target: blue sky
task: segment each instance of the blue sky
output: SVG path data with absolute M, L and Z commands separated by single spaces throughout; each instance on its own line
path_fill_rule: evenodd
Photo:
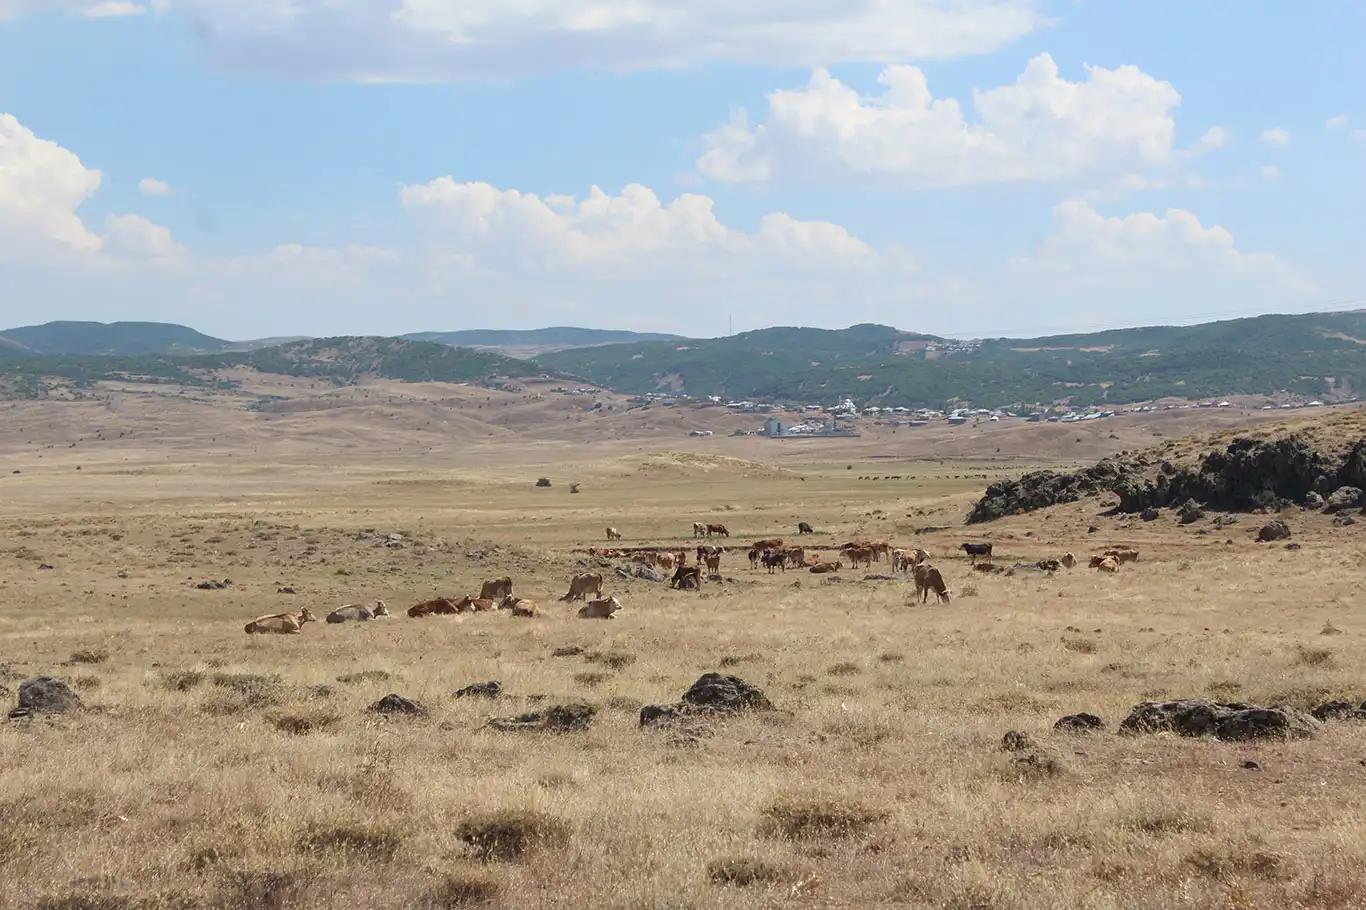
M 782 323 L 837 327 L 867 320 L 956 335 L 1022 334 L 1359 306 L 1366 295 L 1366 61 L 1366 6 L 1330 0 L 1297 10 L 1271 0 L 1121 3 L 1098 0 L 832 0 L 329 0 L 0 0 L 0 327 L 66 318 L 180 321 L 224 338 L 576 324 L 709 335 Z

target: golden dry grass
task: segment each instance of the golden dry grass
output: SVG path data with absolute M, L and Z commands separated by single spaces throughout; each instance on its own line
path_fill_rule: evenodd
M 1116 735 L 1113 728 L 1140 699 L 1190 695 L 1309 706 L 1331 697 L 1365 698 L 1362 526 L 1335 528 L 1326 516 L 1287 514 L 1302 550 L 1253 544 L 1254 516 L 1231 526 L 1117 523 L 1094 501 L 966 530 L 960 521 L 995 453 L 941 461 L 901 435 L 833 449 L 639 437 L 627 443 L 522 442 L 413 461 L 362 451 L 276 462 L 239 446 L 220 459 L 193 460 L 124 447 L 101 458 L 58 452 L 4 482 L 0 511 L 0 686 L 43 673 L 73 681 L 90 711 L 0 724 L 0 906 L 60 908 L 830 907 L 1017 908 L 1346 908 L 1366 906 L 1366 823 L 1360 813 L 1366 728 L 1333 722 L 1313 740 L 1251 744 Z M 866 534 L 928 547 L 957 595 L 949 605 L 912 605 L 908 583 L 752 571 L 737 552 L 699 595 L 608 576 L 626 609 L 611 622 L 582 622 L 554 598 L 608 523 L 626 532 L 626 544 L 690 542 L 692 520 L 727 522 L 736 543 L 816 525 L 815 547 Z M 701 673 L 722 670 L 764 687 L 777 710 L 640 730 L 640 705 L 675 701 Z M 1142 559 L 1111 577 L 1084 570 L 1005 577 L 974 573 L 952 550 L 966 539 L 992 539 L 1003 563 L 1132 543 Z M 463 594 L 504 573 L 546 610 L 544 619 L 515 621 L 504 613 L 409 620 L 401 610 L 436 594 Z M 386 599 L 396 616 L 373 624 L 308 625 L 300 636 L 245 636 L 241 626 L 257 614 Z M 485 721 L 571 701 L 599 708 L 589 731 L 564 734 L 495 732 Z M 1099 735 L 1053 734 L 1055 718 L 1082 710 L 1103 715 L 1110 729 Z M 426 717 L 383 717 L 365 709 L 390 691 L 426 704 Z M 454 698 L 456 688 L 497 678 L 503 699 Z M 1002 752 L 1007 730 L 1026 732 L 1037 751 Z M 227 577 L 231 587 L 204 592 L 193 584 Z M 869 462 L 876 441 L 896 460 Z

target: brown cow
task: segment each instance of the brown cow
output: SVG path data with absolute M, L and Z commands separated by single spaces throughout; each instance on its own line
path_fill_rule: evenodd
M 784 545 L 784 538 L 775 538 L 758 541 L 752 544 L 752 548 L 760 551 L 781 549 Z
M 261 616 L 246 624 L 244 631 L 248 634 L 300 634 L 303 624 L 310 622 L 316 622 L 316 618 L 309 609 L 305 607 L 298 613 L 288 612 Z
M 782 551 L 789 564 L 795 568 L 799 568 L 805 565 L 806 557 L 805 550 L 801 547 L 789 547 Z
M 483 582 L 479 599 L 498 600 L 511 596 L 514 592 L 513 580 L 509 577 L 504 577 Z
M 717 536 L 725 537 L 729 538 L 730 533 L 724 524 L 708 524 L 706 527 L 706 533 L 708 537 Z
M 1095 568 L 1102 572 L 1114 573 L 1118 571 L 1119 565 L 1119 561 L 1111 556 L 1105 556 L 1096 564 Z
M 1072 569 L 1076 564 L 1076 558 L 1071 552 L 1067 552 L 1059 560 L 1062 566 L 1068 569 Z
M 880 561 L 885 557 L 889 557 L 891 549 L 890 543 L 885 540 L 873 541 L 869 546 L 874 554 L 874 558 Z
M 407 612 L 410 618 L 420 618 L 431 615 L 453 615 L 462 612 L 456 602 L 444 597 L 440 597 L 417 604 L 409 608 Z
M 669 583 L 671 588 L 700 590 L 703 580 L 700 568 L 695 566 L 691 567 L 680 566 L 676 570 Z
M 496 609 L 498 605 L 493 599 L 474 598 L 470 595 L 465 595 L 455 603 L 458 612 L 462 613 L 469 612 L 488 612 Z
M 577 600 L 586 600 L 587 594 L 593 593 L 601 598 L 603 583 L 603 577 L 601 573 L 592 572 L 575 575 L 570 582 L 569 592 L 558 600 L 565 602 L 571 602 Z
M 660 568 L 668 570 L 673 570 L 678 562 L 674 554 L 668 553 L 661 553 L 655 555 L 655 564 Z
M 842 561 L 837 561 L 833 563 L 829 562 L 823 562 L 810 567 L 809 571 L 814 574 L 827 574 L 837 572 L 844 567 Z
M 613 619 L 615 613 L 622 609 L 622 605 L 614 595 L 605 599 L 590 601 L 578 611 L 577 617 L 587 619 Z
M 939 570 L 932 565 L 926 563 L 917 566 L 914 572 L 914 577 L 917 595 L 922 603 L 926 602 L 930 592 L 933 591 L 940 602 L 950 602 L 950 593 Z
M 843 555 L 850 560 L 851 566 L 856 568 L 859 563 L 863 563 L 866 567 L 871 568 L 871 564 L 875 557 L 875 550 L 870 546 L 865 547 L 851 547 L 843 550 Z
M 535 618 L 539 612 L 538 606 L 535 602 L 525 598 L 509 595 L 501 602 L 501 608 L 510 610 L 513 617 Z
M 703 563 L 708 556 L 714 555 L 719 556 L 725 551 L 725 547 L 713 546 L 698 546 L 696 549 L 696 559 L 699 564 Z
M 1135 562 L 1138 561 L 1139 555 L 1138 551 L 1131 547 L 1124 546 L 1105 551 L 1102 555 L 1114 558 L 1117 563 Z
M 622 540 L 622 535 L 615 527 L 606 527 L 606 537 L 608 541 Z
M 713 575 L 719 574 L 721 561 L 721 553 L 707 554 L 704 559 L 704 563 L 709 573 Z

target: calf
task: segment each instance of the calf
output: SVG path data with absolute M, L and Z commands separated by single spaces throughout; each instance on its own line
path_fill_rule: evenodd
M 529 618 L 536 617 L 539 612 L 539 607 L 535 602 L 528 599 L 510 595 L 502 601 L 501 608 L 510 610 L 513 617 L 522 617 Z
M 244 626 L 244 631 L 248 634 L 301 634 L 302 626 L 309 622 L 315 622 L 316 618 L 308 608 L 304 608 L 298 613 L 289 612 L 258 617 Z
M 798 527 L 799 534 L 805 535 L 808 534 L 814 534 L 814 531 L 812 527 L 809 523 L 802 521 L 804 522 L 799 522 Z
M 707 555 L 703 561 L 709 573 L 713 575 L 719 574 L 721 559 L 721 554 L 717 553 Z
M 577 600 L 584 600 L 590 592 L 601 598 L 603 583 L 603 576 L 597 572 L 578 574 L 571 579 L 569 590 L 566 595 L 559 599 L 563 602 L 571 602 Z
M 621 610 L 622 606 L 614 595 L 605 599 L 590 601 L 578 611 L 577 617 L 587 619 L 613 619 L 615 613 Z
M 814 574 L 827 574 L 837 572 L 844 567 L 842 561 L 824 562 L 809 567 L 809 571 Z

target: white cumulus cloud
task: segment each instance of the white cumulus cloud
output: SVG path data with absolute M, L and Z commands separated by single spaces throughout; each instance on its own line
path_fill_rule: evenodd
M 865 97 L 821 68 L 816 70 L 805 88 L 772 93 L 764 118 L 751 127 L 744 112 L 706 138 L 707 149 L 697 163 L 701 174 L 720 181 L 746 183 L 857 181 L 895 184 L 911 188 L 950 187 L 1009 181 L 1059 181 L 1097 173 L 1117 175 L 1170 163 L 1173 158 L 1173 110 L 1181 100 L 1176 88 L 1129 65 L 1112 70 L 1088 65 L 1084 81 L 1072 82 L 1062 77 L 1054 60 L 1046 54 L 1034 57 L 1014 84 L 974 93 L 975 122 L 969 120 L 956 99 L 935 99 L 921 70 L 912 66 L 889 66 L 878 79 L 885 91 L 875 97 Z M 1211 131 L 1200 141 L 1206 149 L 1221 145 L 1224 133 Z
M 713 200 L 705 195 L 683 194 L 665 205 L 652 189 L 636 184 L 628 185 L 615 197 L 594 186 L 582 201 L 562 196 L 541 196 L 496 188 L 486 183 L 460 183 L 449 176 L 401 189 L 400 199 L 408 209 L 428 215 L 433 232 L 447 250 L 474 257 L 479 263 L 526 269 L 580 267 L 619 272 L 687 264 L 704 258 L 716 263 L 744 258 L 780 259 L 802 265 L 856 263 L 878 258 L 876 251 L 841 227 L 830 223 L 798 221 L 783 213 L 765 215 L 757 231 L 749 233 L 724 225 L 715 214 Z
M 88 18 L 113 18 L 147 14 L 148 10 L 146 6 L 126 0 L 105 0 L 83 9 L 82 15 Z
M 177 257 L 183 254 L 184 250 L 174 239 L 170 230 L 138 215 L 110 215 L 106 221 L 105 248 L 109 252 L 135 258 L 166 259 Z
M 1290 145 L 1290 134 L 1283 128 L 1277 127 L 1264 130 L 1261 134 L 1261 140 L 1266 146 L 1274 148 L 1282 148 Z
M 1349 124 L 1349 116 L 1345 114 L 1329 117 L 1325 123 L 1325 128 L 1330 131 L 1340 130 Z
M 164 181 L 153 178 L 143 178 L 139 184 L 139 190 L 142 194 L 150 196 L 170 196 L 173 192 L 172 187 Z
M 221 65 L 313 80 L 409 81 L 482 80 L 581 68 L 620 70 L 690 67 L 716 62 L 806 67 L 832 63 L 951 58 L 992 51 L 1049 24 L 1039 10 L 1043 0 L 692 0 L 154 0 L 156 10 L 193 21 L 208 58 Z
M 99 171 L 85 167 L 74 153 L 52 141 L 41 139 L 11 115 L 0 113 L 0 257 L 38 254 L 55 249 L 82 252 L 95 252 L 101 248 L 101 240 L 88 230 L 76 209 L 100 187 L 102 177 Z
M 50 10 L 92 18 L 107 18 L 143 14 L 148 11 L 146 6 L 127 0 L 0 0 L 0 21 L 16 18 L 25 14 Z

